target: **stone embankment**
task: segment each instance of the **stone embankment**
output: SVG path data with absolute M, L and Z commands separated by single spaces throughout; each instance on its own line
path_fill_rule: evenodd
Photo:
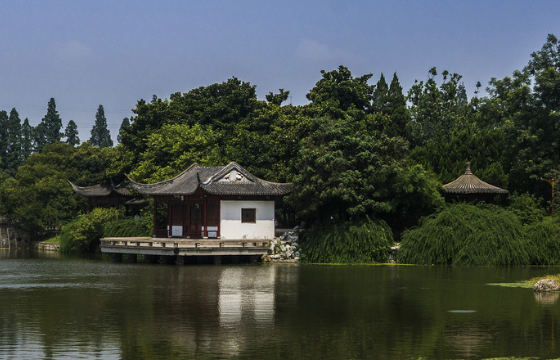
M 269 254 L 263 256 L 263 261 L 286 262 L 298 262 L 300 257 L 300 248 L 298 244 L 300 231 L 301 230 L 295 229 L 286 232 L 279 237 L 271 241 L 271 244 L 269 250 Z
M 30 243 L 30 237 L 28 233 L 16 227 L 11 224 L 4 218 L 0 218 L 0 248 L 27 248 Z
M 52 243 L 40 242 L 36 244 L 38 250 L 49 251 L 59 251 L 60 249 L 60 244 L 56 243 Z

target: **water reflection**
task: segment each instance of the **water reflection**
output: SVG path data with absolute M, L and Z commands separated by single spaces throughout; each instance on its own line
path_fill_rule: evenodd
M 558 358 L 560 353 L 555 346 L 555 335 L 560 332 L 556 319 L 560 318 L 557 294 L 536 297 L 530 289 L 494 287 L 485 284 L 496 282 L 511 282 L 539 276 L 548 269 L 519 269 L 419 267 L 271 265 L 175 266 L 119 263 L 51 257 L 3 257 L 0 253 L 0 358 L 45 358 L 50 359 L 79 358 L 160 359 L 193 358 L 207 359 L 224 358 L 260 359 L 314 358 L 329 359 L 352 358 L 361 359 L 428 358 L 432 359 L 500 357 L 504 356 Z
M 560 296 L 560 294 L 556 292 L 534 292 L 534 296 L 536 301 L 541 304 L 544 305 L 554 305 L 557 301 Z

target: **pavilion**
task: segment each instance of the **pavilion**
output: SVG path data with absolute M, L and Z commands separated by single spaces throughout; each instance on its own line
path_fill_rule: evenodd
M 470 167 L 470 162 L 467 162 L 465 173 L 455 180 L 447 184 L 443 185 L 445 197 L 447 201 L 455 200 L 471 202 L 481 201 L 492 202 L 494 196 L 500 194 L 508 194 L 508 191 L 487 183 L 481 180 L 472 173 Z

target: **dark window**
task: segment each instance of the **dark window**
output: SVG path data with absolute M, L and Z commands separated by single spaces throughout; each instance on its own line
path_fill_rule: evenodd
M 256 209 L 242 209 L 242 215 L 241 222 L 244 223 L 256 223 Z

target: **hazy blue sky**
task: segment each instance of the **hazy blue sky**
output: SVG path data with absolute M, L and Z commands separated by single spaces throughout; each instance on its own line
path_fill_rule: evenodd
M 174 92 L 186 92 L 194 88 L 224 81 L 233 76 L 257 86 L 258 98 L 263 99 L 268 92 L 283 88 L 291 92 L 293 105 L 307 103 L 305 95 L 320 78 L 320 69 L 331 70 L 341 65 L 348 66 L 355 77 L 373 72 L 372 84 L 376 82 L 382 72 L 390 78 L 395 71 L 406 91 L 416 79 L 425 80 L 431 67 L 462 74 L 470 98 L 478 80 L 485 86 L 492 77 L 502 78 L 527 64 L 531 52 L 541 49 L 549 32 L 560 37 L 560 1 L 518 1 L 514 0 L 486 1 L 303 1 L 184 1 L 51 1 L 3 1 L 0 23 L 0 109 L 9 111 L 15 106 L 22 120 L 27 117 L 34 126 L 45 116 L 48 100 L 54 97 L 65 127 L 71 118 L 78 123 L 81 140 L 88 140 L 98 105 L 103 104 L 111 133 L 115 139 L 122 119 L 129 116 L 139 99 L 150 100 L 154 94 L 164 99 Z

